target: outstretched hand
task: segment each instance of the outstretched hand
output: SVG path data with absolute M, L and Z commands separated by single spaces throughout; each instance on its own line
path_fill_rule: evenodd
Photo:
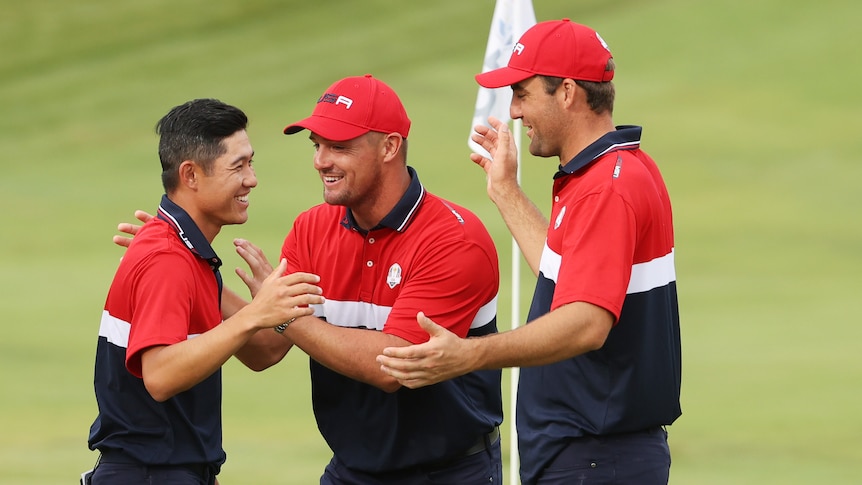
M 130 235 L 132 237 L 125 237 L 121 235 L 113 235 L 113 241 L 116 245 L 127 248 L 135 236 L 142 226 L 130 223 L 121 223 L 117 226 L 117 230 L 123 233 Z M 142 210 L 136 210 L 134 214 L 135 217 L 144 224 L 153 218 L 154 216 Z
M 492 157 L 488 158 L 478 153 L 473 153 L 469 156 L 473 162 L 483 168 L 487 175 L 487 191 L 492 200 L 495 200 L 496 196 L 505 197 L 506 192 L 518 186 L 518 153 L 513 136 L 506 123 L 494 117 L 489 117 L 488 122 L 492 126 L 476 125 L 471 139 L 485 149 Z
M 316 285 L 320 280 L 319 276 L 313 274 L 296 272 L 285 275 L 287 261 L 282 259 L 279 265 L 264 278 L 252 302 L 239 311 L 256 313 L 254 320 L 260 328 L 273 327 L 300 317 L 313 315 L 314 309 L 310 306 L 323 303 L 322 289 Z
M 257 294 L 266 277 L 274 270 L 262 250 L 252 243 L 244 239 L 237 238 L 233 241 L 237 252 L 248 264 L 251 274 L 240 268 L 235 269 L 236 273 L 248 287 L 252 298 Z
M 459 376 L 471 371 L 469 339 L 462 339 L 419 312 L 416 317 L 419 325 L 430 334 L 430 339 L 425 343 L 402 347 L 388 347 L 376 358 L 383 372 L 395 378 L 402 385 L 409 388 L 423 387 Z

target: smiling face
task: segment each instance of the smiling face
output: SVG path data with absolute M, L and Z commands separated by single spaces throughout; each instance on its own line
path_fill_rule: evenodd
M 562 144 L 566 136 L 566 121 L 558 93 L 548 94 L 540 77 L 535 76 L 512 86 L 513 94 L 510 110 L 511 119 L 521 119 L 530 140 L 529 150 L 532 155 L 540 157 L 551 157 L 560 156 L 562 151 Z
M 381 143 L 384 135 L 376 132 L 369 132 L 354 139 L 343 141 L 328 140 L 314 133 L 309 136 L 315 148 L 314 165 L 319 174 L 324 186 L 324 199 L 327 204 L 351 207 L 354 212 L 360 212 L 374 206 L 381 196 L 383 190 L 382 177 L 382 148 Z
M 249 192 L 258 184 L 252 163 L 254 153 L 246 131 L 241 130 L 222 140 L 222 145 L 225 150 L 223 154 L 213 160 L 209 170 L 204 170 L 202 166 L 193 162 L 183 162 L 190 164 L 187 169 L 193 171 L 194 185 L 194 200 L 193 209 L 187 210 L 211 242 L 222 226 L 232 224 L 242 224 L 248 220 Z

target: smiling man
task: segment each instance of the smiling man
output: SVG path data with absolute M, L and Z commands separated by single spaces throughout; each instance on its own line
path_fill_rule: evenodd
M 252 164 L 254 153 L 246 131 L 247 117 L 241 110 L 213 99 L 196 99 L 174 108 L 156 124 L 164 190 L 157 216 L 146 223 L 135 236 L 116 271 L 102 314 L 96 353 L 94 386 L 99 413 L 90 429 L 89 448 L 100 450 L 100 459 L 88 484 L 213 484 L 226 456 L 222 446 L 221 400 L 221 367 L 233 354 L 254 354 L 258 345 L 257 331 L 312 313 L 308 305 L 323 302 L 315 275 L 298 273 L 282 276 L 287 265 L 284 261 L 262 282 L 251 303 L 239 309 L 231 304 L 237 296 L 226 292 L 222 303 L 221 261 L 210 245 L 224 225 L 246 223 L 250 192 L 258 184 Z
M 318 273 L 328 301 L 315 307 L 314 317 L 301 317 L 284 329 L 284 334 L 311 357 L 312 404 L 319 429 L 334 454 L 320 481 L 322 485 L 361 484 L 411 485 L 440 483 L 477 484 L 501 483 L 502 467 L 498 425 L 503 421 L 499 370 L 475 372 L 419 391 L 402 387 L 395 379 L 381 372 L 374 358 L 386 347 L 424 342 L 429 335 L 419 327 L 415 316 L 421 309 L 461 337 L 496 333 L 496 306 L 499 278 L 497 256 L 493 241 L 481 221 L 469 210 L 427 192 L 415 170 L 407 164 L 407 140 L 411 123 L 397 94 L 383 82 L 368 75 L 341 79 L 330 86 L 318 100 L 311 115 L 284 128 L 287 135 L 307 130 L 314 150 L 313 166 L 322 181 L 324 202 L 298 215 L 284 243 L 281 256 L 288 261 L 288 270 Z

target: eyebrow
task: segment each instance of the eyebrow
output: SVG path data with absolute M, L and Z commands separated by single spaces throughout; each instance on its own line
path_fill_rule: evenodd
M 250 155 L 250 156 L 246 157 L 244 156 L 240 156 L 234 159 L 230 164 L 231 165 L 235 165 L 239 163 L 241 163 L 245 160 L 253 160 L 255 153 L 253 150 Z

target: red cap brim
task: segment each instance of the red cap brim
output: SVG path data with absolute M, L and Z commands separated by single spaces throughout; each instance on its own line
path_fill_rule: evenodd
M 344 141 L 356 138 L 371 130 L 338 120 L 321 116 L 313 115 L 285 127 L 284 133 L 289 135 L 294 134 L 306 129 L 328 140 L 337 141 Z
M 535 75 L 535 73 L 514 68 L 508 67 L 504 67 L 479 74 L 475 76 L 476 81 L 482 86 L 488 88 L 495 88 L 506 87 L 518 83 Z

